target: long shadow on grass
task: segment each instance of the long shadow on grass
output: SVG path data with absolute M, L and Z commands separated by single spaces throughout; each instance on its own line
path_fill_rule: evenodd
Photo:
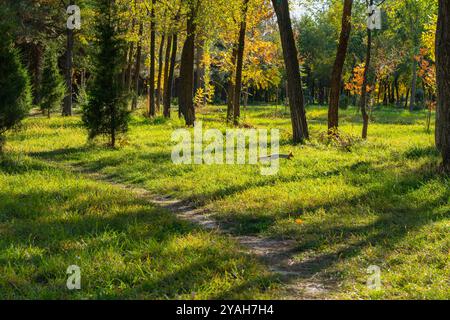
M 406 173 L 396 181 L 397 194 L 393 194 L 393 182 L 387 182 L 380 187 L 371 189 L 366 193 L 352 200 L 350 204 L 359 204 L 364 206 L 362 214 L 366 212 L 376 212 L 378 217 L 373 222 L 360 225 L 348 225 L 348 220 L 346 225 L 332 221 L 327 225 L 322 221 L 304 226 L 302 230 L 297 236 L 299 240 L 297 248 L 291 252 L 292 256 L 303 252 L 321 252 L 325 246 L 333 249 L 322 254 L 316 254 L 311 258 L 291 265 L 292 270 L 309 270 L 310 274 L 322 271 L 330 271 L 330 267 L 339 262 L 351 259 L 359 254 L 366 248 L 382 244 L 385 256 L 387 256 L 405 236 L 430 223 L 449 218 L 448 215 L 433 211 L 447 204 L 450 198 L 450 188 L 445 192 L 435 199 L 416 205 L 404 202 L 396 207 L 399 198 L 406 197 L 410 193 L 418 190 L 426 183 L 436 179 L 443 179 L 444 184 L 450 182 L 442 178 L 431 168 L 426 166 L 415 172 Z M 383 261 L 372 261 L 375 264 Z M 384 203 L 387 208 L 382 207 Z M 357 211 L 354 216 L 358 216 Z
M 236 265 L 245 272 L 239 276 L 249 280 L 246 286 L 239 280 L 239 290 L 230 293 L 219 287 L 213 288 L 212 294 L 226 298 L 246 297 L 251 298 L 254 293 L 266 290 L 261 284 L 275 281 L 274 277 L 258 272 L 245 256 L 232 250 L 230 245 L 226 249 L 213 237 L 205 235 L 189 223 L 178 220 L 174 215 L 151 206 L 142 199 L 136 199 L 131 194 L 94 182 L 82 182 L 78 185 L 70 175 L 61 177 L 62 172 L 56 175 L 60 180 L 53 181 L 48 168 L 35 165 L 27 170 L 15 170 L 12 174 L 20 178 L 21 174 L 36 174 L 36 179 L 44 179 L 34 189 L 0 188 L 0 270 L 10 270 L 0 282 L 0 290 L 6 298 L 41 298 L 45 296 L 64 299 L 89 297 L 112 298 L 175 298 L 179 295 L 192 293 L 217 280 L 234 282 L 223 275 L 232 274 Z M 83 265 L 83 290 L 72 294 L 63 288 L 68 277 L 65 272 L 68 266 L 78 261 Z M 202 239 L 199 246 L 189 244 L 192 236 Z M 116 265 L 116 258 L 109 260 L 110 256 L 121 257 Z M 40 176 L 41 168 L 46 170 L 44 177 Z M 67 181 L 69 185 L 63 185 L 60 181 Z M 0 172 L 5 170 L 0 165 Z

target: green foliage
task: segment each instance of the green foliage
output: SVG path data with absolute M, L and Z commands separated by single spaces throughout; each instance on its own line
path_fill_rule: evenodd
M 6 26 L 4 23 L 0 22 L 0 110 L 0 152 L 4 143 L 3 133 L 17 125 L 27 114 L 31 106 L 31 90 L 29 78 L 26 70 L 22 64 L 19 51 L 14 46 L 10 36 L 10 27 Z M 5 13 L 1 9 L 0 13 Z
M 83 107 L 83 123 L 89 131 L 89 138 L 92 139 L 100 135 L 105 135 L 109 136 L 111 147 L 115 146 L 117 135 L 127 132 L 128 128 L 129 113 L 127 110 L 127 106 L 123 88 L 120 79 L 120 75 L 125 59 L 124 41 L 120 36 L 118 16 L 120 12 L 119 8 L 110 0 L 99 0 L 96 22 L 97 40 L 98 49 L 94 58 L 95 69 L 94 78 L 89 88 L 89 101 L 87 105 Z
M 44 63 L 41 86 L 41 100 L 40 107 L 43 113 L 47 113 L 50 118 L 50 112 L 58 110 L 61 106 L 66 92 L 66 88 L 64 80 L 59 71 L 57 60 L 57 52 L 53 46 L 49 46 L 45 54 Z

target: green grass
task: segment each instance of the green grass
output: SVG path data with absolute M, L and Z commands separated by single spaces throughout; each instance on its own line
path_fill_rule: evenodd
M 202 231 L 187 223 L 178 220 L 173 214 L 153 207 L 128 192 L 104 183 L 90 181 L 23 155 L 16 156 L 2 160 L 0 174 L 0 289 L 0 299 L 193 299 L 265 298 L 273 297 L 277 281 L 253 259 L 237 251 L 238 247 L 226 238 Z M 67 278 L 66 271 L 69 265 L 78 265 L 81 269 L 81 290 L 69 291 L 66 287 Z
M 326 107 L 311 107 L 307 110 L 312 139 L 301 147 L 290 144 L 290 121 L 283 107 L 259 106 L 244 111 L 243 122 L 258 128 L 281 128 L 281 152 L 294 152 L 293 161 L 282 161 L 279 174 L 275 176 L 260 176 L 258 166 L 220 165 L 172 165 L 170 133 L 183 125 L 178 119 L 165 120 L 160 118 L 150 120 L 134 115 L 128 136 L 117 150 L 106 149 L 100 141 L 88 143 L 79 118 L 30 118 L 25 121 L 23 130 L 8 136 L 8 161 L 3 163 L 0 173 L 0 230 L 2 234 L 0 268 L 7 275 L 0 288 L 6 297 L 133 297 L 164 298 L 189 297 L 192 291 L 205 298 L 230 297 L 276 297 L 276 290 L 264 290 L 277 282 L 270 275 L 262 273 L 259 263 L 239 254 L 235 245 L 228 246 L 225 240 L 185 224 L 107 185 L 81 179 L 63 171 L 47 167 L 46 160 L 68 163 L 105 174 L 119 182 L 142 186 L 156 194 L 168 194 L 209 207 L 217 219 L 225 223 L 232 234 L 257 234 L 271 237 L 295 239 L 298 244 L 295 259 L 300 265 L 304 259 L 316 262 L 317 271 L 341 284 L 331 297 L 374 299 L 450 299 L 450 263 L 450 180 L 436 171 L 439 158 L 433 147 L 434 136 L 425 131 L 426 112 L 411 112 L 386 108 L 374 110 L 367 143 L 353 137 L 350 150 L 322 142 L 320 136 L 326 129 Z M 61 286 L 66 264 L 71 264 L 78 254 L 85 269 L 87 291 L 67 293 Z M 341 112 L 341 130 L 356 138 L 361 129 L 360 117 L 354 108 Z M 198 114 L 205 127 L 225 129 L 223 118 L 224 107 L 209 107 Z M 367 269 L 371 264 L 381 267 L 382 289 L 377 292 L 366 287 Z M 155 264 L 142 259 L 143 254 Z M 302 224 L 294 223 L 300 217 Z

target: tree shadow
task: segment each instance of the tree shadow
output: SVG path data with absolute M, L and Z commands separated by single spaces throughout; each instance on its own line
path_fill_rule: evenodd
M 225 288 L 215 287 L 200 293 L 207 297 L 221 296 L 225 298 L 250 297 L 257 292 L 262 293 L 267 289 L 261 284 L 272 282 L 272 276 L 260 272 L 253 261 L 217 235 L 206 233 L 190 223 L 181 220 L 165 210 L 149 204 L 146 199 L 137 198 L 126 191 L 97 182 L 79 179 L 58 169 L 36 165 L 25 170 L 16 170 L 10 174 L 19 179 L 23 175 L 29 177 L 35 172 L 35 179 L 42 179 L 42 184 L 33 183 L 33 187 L 19 187 L 0 188 L 0 253 L 0 272 L 10 270 L 0 282 L 0 290 L 4 293 L 4 297 L 69 299 L 91 297 L 111 299 L 138 298 L 165 299 L 175 299 L 180 295 L 201 291 L 206 286 L 219 280 L 231 284 L 235 281 L 242 285 L 238 290 L 227 293 Z M 80 263 L 83 271 L 83 290 L 72 293 L 65 289 L 67 267 L 74 263 Z M 235 272 L 236 265 L 239 273 L 236 279 L 230 280 L 226 275 Z M 248 284 L 243 284 L 239 277 L 248 278 Z M 58 180 L 52 182 L 53 173 Z

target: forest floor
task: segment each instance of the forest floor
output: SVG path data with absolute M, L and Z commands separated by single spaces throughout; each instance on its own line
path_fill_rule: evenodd
M 357 138 L 361 129 L 360 117 L 355 109 L 341 111 L 341 130 L 346 133 L 344 141 L 330 145 L 320 138 L 325 131 L 327 109 L 323 107 L 307 108 L 312 140 L 301 146 L 290 145 L 290 117 L 283 106 L 255 106 L 243 111 L 242 122 L 248 127 L 281 129 L 281 153 L 294 153 L 292 161 L 282 160 L 279 175 L 262 176 L 257 165 L 174 165 L 171 160 L 171 132 L 183 126 L 181 120 L 157 118 L 150 121 L 136 113 L 133 117 L 129 133 L 116 150 L 108 149 L 100 140 L 89 144 L 79 116 L 64 118 L 31 117 L 24 122 L 23 130 L 8 135 L 7 151 L 0 165 L 0 298 L 116 298 L 191 299 L 252 298 L 256 299 L 303 298 L 317 298 L 400 299 L 409 298 L 450 299 L 450 179 L 441 176 L 436 169 L 439 157 L 433 146 L 434 135 L 425 132 L 426 113 L 383 108 L 374 110 L 367 143 Z M 288 257 L 286 268 L 294 273 L 273 272 L 259 254 L 253 239 L 270 239 Z M 224 107 L 207 107 L 198 113 L 204 127 L 225 130 Z M 82 271 L 82 291 L 69 291 L 65 288 L 67 265 L 78 264 Z M 374 265 L 381 269 L 381 289 L 373 291 L 367 287 L 368 267 Z M 195 213 L 207 213 L 208 222 L 202 218 L 194 223 L 170 212 L 192 212 L 193 208 L 201 208 Z M 290 282 L 301 286 L 286 285 L 286 275 Z M 262 248 L 266 258 L 268 249 Z

